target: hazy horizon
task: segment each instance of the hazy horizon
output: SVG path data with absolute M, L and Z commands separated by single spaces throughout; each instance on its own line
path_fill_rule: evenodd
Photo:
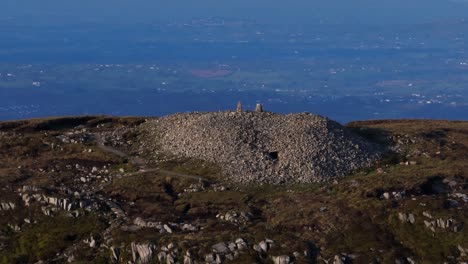
M 360 0 L 350 2 L 340 1 L 312 1 L 298 0 L 285 2 L 260 0 L 254 1 L 241 0 L 228 2 L 211 0 L 189 1 L 182 2 L 137 0 L 133 1 L 122 0 L 106 1 L 67 1 L 47 0 L 38 2 L 30 0 L 15 1 L 5 0 L 0 11 L 0 16 L 4 19 L 18 19 L 26 23 L 83 23 L 87 22 L 102 23 L 132 23 L 151 22 L 159 20 L 181 20 L 199 17 L 225 17 L 237 19 L 250 19 L 265 23 L 280 24 L 313 24 L 321 20 L 327 23 L 370 23 L 388 24 L 411 23 L 422 23 L 437 20 L 448 20 L 468 18 L 468 1 L 462 0 L 417 1 L 389 0 L 382 1 Z

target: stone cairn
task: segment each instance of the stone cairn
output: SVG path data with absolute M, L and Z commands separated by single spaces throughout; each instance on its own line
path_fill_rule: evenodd
M 273 183 L 271 184 L 318 182 L 345 175 L 360 168 L 370 166 L 378 159 L 381 152 L 379 146 L 375 145 L 356 135 L 340 124 L 323 117 L 306 113 L 282 115 L 269 112 L 244 111 L 239 113 L 232 111 L 222 112 L 194 113 L 180 114 L 159 118 L 146 123 L 142 128 L 148 134 L 144 147 L 149 152 L 154 152 L 157 159 L 157 153 L 169 153 L 173 155 L 201 159 L 218 164 L 229 178 L 237 182 L 245 183 L 250 182 Z

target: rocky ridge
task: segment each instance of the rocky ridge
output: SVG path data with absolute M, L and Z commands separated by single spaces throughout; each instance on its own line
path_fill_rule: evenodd
M 244 112 L 222 112 L 178 114 L 156 119 L 143 124 L 142 128 L 146 135 L 146 141 L 142 143 L 144 149 L 160 158 L 162 153 L 169 153 L 175 156 L 201 159 L 218 164 L 232 181 L 242 183 L 255 182 L 279 184 L 284 183 L 301 183 L 325 181 L 331 178 L 342 176 L 360 168 L 369 166 L 379 157 L 381 150 L 375 145 L 354 134 L 338 123 L 320 116 L 306 113 L 284 115 L 267 112 Z

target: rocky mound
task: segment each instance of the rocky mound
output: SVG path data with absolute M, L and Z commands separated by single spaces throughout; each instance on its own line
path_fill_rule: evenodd
M 305 113 L 284 115 L 265 112 L 212 112 L 210 113 L 198 113 L 178 114 L 156 119 L 148 122 L 142 126 L 149 136 L 149 141 L 144 143 L 145 150 L 166 152 L 174 155 L 201 159 L 219 164 L 233 181 L 245 183 L 249 182 L 280 183 L 299 183 L 323 181 L 335 177 L 343 176 L 357 169 L 371 165 L 378 157 L 380 152 L 378 147 L 366 141 L 338 123 L 317 115 Z

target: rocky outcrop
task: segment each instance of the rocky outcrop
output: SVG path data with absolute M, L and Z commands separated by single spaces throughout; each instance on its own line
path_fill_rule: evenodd
M 141 129 L 145 132 L 146 138 L 141 142 L 143 149 L 153 153 L 156 158 L 168 153 L 179 157 L 183 156 L 191 158 L 201 159 L 218 164 L 233 181 L 237 182 L 294 183 L 315 182 L 346 175 L 354 170 L 371 165 L 379 156 L 379 148 L 351 132 L 340 124 L 323 117 L 307 113 L 283 115 L 266 112 L 217 112 L 215 113 L 201 113 L 179 114 L 156 119 L 142 125 Z
M 468 254 L 468 248 L 464 248 L 460 245 L 458 245 L 457 248 L 460 253 L 461 258 L 462 257 L 466 257 Z
M 169 223 L 165 224 L 161 222 L 156 222 L 146 221 L 143 219 L 139 217 L 137 217 L 133 222 L 136 227 L 141 228 L 152 228 L 157 229 L 159 233 L 166 233 L 171 234 L 176 231 L 186 231 L 193 232 L 198 230 L 199 229 L 195 226 L 191 224 L 187 223 Z
M 120 248 L 119 248 L 112 246 L 109 248 L 110 252 L 110 256 L 112 261 L 114 262 L 118 262 L 120 259 Z
M 253 217 L 252 213 L 248 212 L 242 212 L 230 211 L 226 213 L 219 213 L 216 217 L 221 220 L 233 223 L 234 224 L 242 224 L 250 221 Z
M 0 211 L 3 211 L 12 210 L 16 208 L 16 205 L 14 203 L 10 202 L 3 202 L 1 203 L 0 204 Z
M 48 197 L 44 197 L 44 199 L 46 202 L 59 208 L 66 211 L 70 211 L 78 207 L 77 205 L 68 199 L 64 198 Z
M 175 243 L 170 243 L 166 246 L 163 246 L 159 249 L 162 250 L 158 253 L 157 258 L 159 262 L 160 263 L 164 263 L 171 264 L 178 263 L 179 249 Z M 184 256 L 183 259 L 184 259 L 184 263 L 186 262 L 190 263 L 192 261 L 192 257 L 189 251 L 187 251 Z
M 133 243 L 131 244 L 132 258 L 134 263 L 141 264 L 146 264 L 151 262 L 153 258 L 153 254 L 156 247 L 152 244 L 141 244 Z
M 424 220 L 424 224 L 427 228 L 431 229 L 432 232 L 436 232 L 436 228 L 442 229 L 446 229 L 450 231 L 457 232 L 461 231 L 463 227 L 463 223 L 459 223 L 455 220 L 450 218 L 446 220 L 439 218 L 440 219 L 432 220 L 433 221 Z
M 409 223 L 414 224 L 416 220 L 415 221 L 415 217 L 414 214 L 408 213 L 400 213 L 402 212 L 398 213 L 398 217 L 401 222 L 405 223 Z
M 96 243 L 97 243 L 93 236 L 92 235 L 89 239 L 85 239 L 83 242 L 89 245 L 90 248 L 92 248 L 96 247 Z
M 464 202 L 467 203 L 468 203 L 468 195 L 461 193 L 455 193 L 451 194 L 448 196 L 459 199 Z
M 399 200 L 403 199 L 406 195 L 406 193 L 405 191 L 397 192 L 393 191 L 395 192 L 385 192 L 383 193 L 381 198 L 387 199 L 394 199 Z
M 291 262 L 291 258 L 288 256 L 285 255 L 281 256 L 273 256 L 272 259 L 274 264 L 290 264 Z
M 221 242 L 216 244 L 212 246 L 212 253 L 206 254 L 204 258 L 206 264 L 218 264 L 223 263 L 226 261 L 234 261 L 243 251 L 247 250 L 247 244 L 242 238 L 238 238 L 233 242 Z
M 268 252 L 274 244 L 274 241 L 270 239 L 267 239 L 263 240 L 257 244 L 256 243 L 253 247 L 253 249 L 259 253 L 268 253 Z

